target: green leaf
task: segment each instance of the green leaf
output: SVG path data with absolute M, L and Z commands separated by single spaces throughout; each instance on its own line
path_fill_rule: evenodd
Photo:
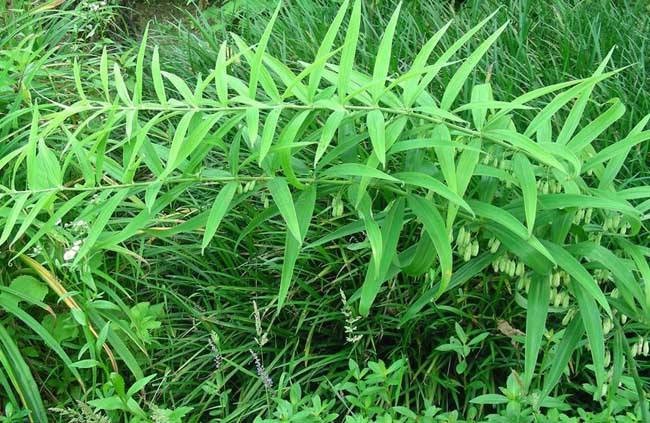
M 595 85 L 590 85 L 584 89 L 584 91 L 579 95 L 564 124 L 556 140 L 556 143 L 563 145 L 567 143 L 580 123 L 585 109 Z M 614 49 L 612 48 L 592 76 L 597 76 L 601 75 L 606 65 L 610 59 Z
M 495 257 L 493 254 L 487 253 L 479 256 L 471 260 L 453 272 L 451 280 L 447 288 L 449 290 L 462 285 L 479 274 L 492 263 Z M 423 294 L 409 307 L 400 320 L 400 326 L 402 326 L 407 322 L 420 314 L 420 311 L 435 298 L 439 290 L 440 283 L 437 283 Z
M 168 79 L 172 84 L 185 101 L 190 105 L 195 105 L 194 95 L 187 84 L 183 79 L 176 75 L 165 71 L 161 71 L 161 75 Z
M 119 96 L 122 101 L 126 105 L 132 105 L 132 103 L 120 69 L 118 63 L 114 63 L 113 69 L 115 86 Z
M 371 307 L 380 289 L 382 284 L 386 280 L 386 275 L 395 256 L 398 241 L 404 221 L 403 213 L 404 211 L 404 203 L 401 197 L 391 205 L 386 217 L 382 223 L 381 230 L 382 238 L 383 242 L 382 247 L 383 252 L 380 265 L 377 267 L 374 262 L 374 256 L 371 258 L 361 290 L 359 309 L 360 316 L 368 316 Z
M 37 423 L 49 421 L 40 395 L 38 387 L 30 370 L 13 338 L 7 331 L 2 323 L 0 323 L 0 364 L 4 367 L 5 373 L 12 382 L 24 405 L 30 412 L 29 418 L 31 422 Z
M 220 103 L 225 104 L 228 99 L 228 86 L 227 63 L 227 42 L 223 41 L 219 50 L 215 67 L 215 86 L 218 98 Z
M 386 166 L 386 130 L 384 117 L 382 111 L 378 110 L 371 110 L 367 115 L 367 126 L 369 135 L 374 152 L 382 165 Z
M 108 60 L 106 47 L 103 47 L 102 54 L 100 60 L 100 78 L 105 97 L 107 102 L 111 103 L 109 84 Z
M 438 141 L 446 146 L 435 146 L 434 148 L 439 165 L 448 187 L 456 193 L 458 188 L 457 184 L 455 160 L 455 150 L 451 140 L 451 136 L 447 126 L 440 124 L 435 127 L 432 134 L 433 141 Z
M 178 161 L 179 154 L 186 139 L 186 134 L 191 123 L 196 114 L 193 110 L 185 114 L 184 114 L 175 129 L 174 134 L 167 158 L 167 164 L 163 176 L 164 177 L 168 176 L 178 165 L 179 159 Z
M 304 186 L 297 178 L 293 169 L 292 161 L 294 157 L 292 154 L 292 149 L 298 136 L 300 130 L 310 113 L 310 110 L 304 110 L 293 117 L 289 123 L 285 126 L 279 136 L 277 144 L 279 150 L 278 152 L 283 170 L 289 182 L 296 187 L 300 189 L 304 189 Z
M 159 101 L 163 105 L 167 105 L 167 98 L 165 92 L 164 84 L 160 67 L 159 56 L 159 51 L 158 46 L 155 46 L 152 58 L 151 67 L 152 80 L 153 82 L 155 92 Z
M 525 155 L 521 154 L 516 154 L 514 158 L 514 174 L 518 181 L 521 188 L 524 204 L 526 220 L 529 235 L 532 235 L 535 224 L 536 213 L 537 209 L 537 191 L 536 180 L 533 168 Z
M 440 264 L 442 274 L 442 278 L 440 286 L 433 300 L 439 298 L 441 294 L 445 292 L 451 279 L 453 267 L 453 260 L 451 247 L 448 232 L 442 217 L 432 201 L 411 194 L 408 198 L 408 205 L 423 225 L 426 232 L 430 237 L 436 249 Z
M 635 298 L 640 304 L 644 304 L 644 295 L 640 285 L 636 280 L 628 264 L 622 259 L 618 257 L 610 250 L 602 246 L 592 242 L 581 242 L 567 247 L 570 253 L 584 257 L 591 263 L 600 263 L 602 267 L 610 271 L 613 276 L 614 282 L 622 297 L 632 309 L 636 309 Z M 634 247 L 629 251 L 626 247 L 626 252 L 634 252 Z
M 369 90 L 374 102 L 377 103 L 383 93 L 390 63 L 393 38 L 402 3 L 400 2 L 394 11 L 387 25 L 384 33 L 379 44 L 378 50 L 376 55 L 372 78 L 373 85 Z M 380 156 L 380 161 L 382 161 Z
M 39 214 L 44 211 L 47 206 L 52 204 L 57 196 L 57 192 L 51 192 L 51 193 L 43 195 L 41 197 L 32 207 L 28 215 L 24 219 L 22 223 L 17 231 L 14 236 L 10 244 L 11 247 L 16 243 L 32 224 L 36 219 Z
M 569 149 L 576 153 L 580 152 L 588 146 L 601 134 L 610 126 L 624 115 L 625 111 L 625 106 L 620 100 L 616 99 L 610 108 L 588 124 L 569 141 L 567 145 Z
M 409 71 L 418 74 L 423 71 L 430 56 L 434 49 L 453 21 L 449 21 L 442 27 L 423 45 L 415 58 Z M 412 78 L 403 82 L 403 91 L 404 103 L 408 108 L 412 105 L 417 95 L 419 78 Z
M 249 97 L 253 99 L 256 97 L 257 87 L 263 68 L 263 59 L 266 48 L 272 32 L 273 27 L 279 12 L 282 6 L 282 2 L 278 2 L 277 6 L 263 33 L 255 50 L 255 54 L 250 65 L 251 69 L 249 83 Z
M 476 129 L 480 130 L 483 128 L 488 109 L 488 103 L 493 100 L 492 89 L 490 83 L 485 83 L 483 84 L 475 85 L 472 90 L 471 97 L 471 104 L 466 106 L 474 105 L 471 109 L 472 118 Z M 455 110 L 459 111 L 460 109 Z
M 314 160 L 314 166 L 316 166 L 323 155 L 326 151 L 330 144 L 344 117 L 345 117 L 346 113 L 345 111 L 336 111 L 329 115 L 322 130 L 320 138 L 315 155 Z
M 292 196 L 287 183 L 285 179 L 281 177 L 276 177 L 267 183 L 274 201 L 286 223 L 289 230 L 295 239 L 300 245 L 302 242 L 302 238 L 295 207 Z
M 50 348 L 56 353 L 74 376 L 84 390 L 84 385 L 79 372 L 74 368 L 71 360 L 54 336 L 39 323 L 32 315 L 21 308 L 3 293 L 0 296 L 0 307 L 12 314 L 21 321 L 29 328 Z M 39 293 L 34 299 L 46 296 Z M 37 281 L 42 286 L 42 282 Z
M 528 244 L 552 262 L 555 263 L 555 259 L 541 242 L 535 237 L 529 234 L 525 226 L 511 214 L 505 210 L 490 204 L 470 199 L 469 204 L 472 209 L 479 216 L 492 221 L 506 228 Z
M 371 203 L 370 197 L 366 194 L 358 206 L 359 213 L 364 223 L 368 240 L 369 241 L 372 253 L 373 261 L 376 267 L 378 273 L 383 253 L 383 243 L 381 231 L 377 223 L 372 216 Z
M 63 175 L 60 163 L 54 151 L 46 145 L 41 137 L 38 142 L 38 153 L 35 157 L 35 164 L 29 168 L 27 176 L 29 188 L 35 190 L 47 189 L 61 186 L 63 181 Z
M 37 302 L 42 302 L 48 291 L 47 287 L 39 280 L 31 276 L 25 275 L 21 275 L 12 280 L 8 288 L 20 294 L 20 296 L 12 294 L 8 292 L 3 292 L 0 296 L 2 298 L 6 301 L 16 306 L 22 301 L 26 301 L 30 303 Z
M 321 175 L 325 176 L 334 177 L 356 176 L 364 178 L 374 178 L 394 182 L 400 182 L 400 180 L 377 169 L 366 165 L 354 163 L 344 163 L 342 164 L 336 165 L 326 169 Z
M 29 193 L 23 193 L 15 196 L 15 202 L 4 223 L 4 227 L 0 236 L 0 245 L 4 244 L 4 243 L 8 238 L 19 216 L 23 212 L 23 208 L 29 196 Z
M 142 103 L 142 94 L 144 71 L 144 58 L 146 50 L 148 34 L 149 30 L 149 25 L 147 24 L 142 37 L 139 48 L 136 60 L 135 79 L 135 85 L 133 97 L 133 100 L 136 105 Z
M 73 267 L 78 265 L 80 261 L 84 258 L 94 245 L 97 240 L 102 233 L 104 228 L 110 219 L 116 209 L 129 192 L 126 188 L 118 191 L 99 209 L 99 213 L 92 223 L 87 236 L 83 241 L 79 250 L 73 262 Z
M 509 402 L 508 398 L 502 395 L 498 394 L 485 394 L 474 398 L 469 402 L 475 404 L 479 404 L 486 405 L 484 404 L 494 405 L 505 404 Z
M 287 233 L 285 238 L 285 246 L 280 287 L 278 297 L 277 311 L 279 312 L 283 306 L 287 297 L 292 282 L 295 265 L 299 255 L 301 246 L 304 241 L 313 214 L 316 198 L 316 185 L 312 184 L 309 188 L 304 191 L 298 198 L 296 202 L 296 211 L 301 234 L 300 241 L 296 240 L 291 234 Z
M 458 69 L 447 85 L 443 94 L 440 104 L 440 108 L 444 110 L 450 110 L 453 103 L 460 92 L 467 79 L 473 70 L 487 51 L 497 39 L 506 27 L 508 26 L 509 22 L 506 22 L 477 48 Z
M 552 118 L 554 114 L 586 89 L 591 89 L 597 83 L 611 76 L 617 72 L 611 72 L 594 76 L 581 80 L 578 84 L 560 93 L 539 112 L 530 122 L 524 133 L 525 137 L 530 137 L 540 128 L 548 122 Z M 535 92 L 531 92 L 526 95 L 528 101 L 533 100 Z M 521 99 L 525 96 L 521 96 L 513 101 L 515 103 L 525 103 Z
M 239 184 L 233 181 L 228 183 L 222 187 L 215 199 L 209 213 L 203 238 L 201 247 L 203 252 L 214 236 L 233 199 L 235 193 Z
M 439 195 L 445 198 L 451 202 L 463 208 L 473 215 L 474 213 L 465 200 L 455 192 L 438 180 L 433 177 L 423 173 L 417 172 L 402 172 L 392 175 L 396 178 L 407 184 L 424 188 L 430 190 Z
M 531 281 L 529 293 L 527 301 L 526 326 L 525 349 L 525 386 L 527 390 L 530 387 L 543 338 L 548 310 L 550 290 L 548 277 L 536 274 Z
M 604 162 L 611 159 L 625 151 L 637 145 L 650 139 L 650 130 L 639 132 L 640 133 L 631 134 L 627 137 L 613 144 L 609 145 L 587 160 L 582 168 L 582 172 L 584 173 L 594 169 L 599 165 Z
M 259 129 L 260 112 L 258 108 L 251 107 L 246 109 L 246 115 L 247 133 L 249 142 L 252 147 L 257 143 L 257 140 Z
M 549 152 L 542 146 L 531 139 L 527 136 L 518 133 L 512 130 L 506 129 L 489 129 L 484 132 L 485 136 L 490 137 L 508 144 L 516 149 L 525 153 L 532 158 L 553 167 L 566 174 L 570 173 L 566 169 L 564 165 L 555 158 L 554 155 Z
M 268 153 L 271 147 L 276 130 L 278 122 L 282 110 L 281 108 L 277 108 L 270 111 L 265 121 L 261 139 L 258 162 L 260 166 Z
M 577 300 L 579 310 L 588 340 L 596 376 L 597 392 L 599 392 L 602 385 L 606 379 L 606 374 L 604 364 L 605 347 L 603 330 L 601 317 L 593 295 L 579 283 L 576 283 L 577 279 L 573 279 L 569 285 L 571 291 Z M 600 396 L 595 392 L 594 397 Z
M 349 3 L 349 0 L 344 0 L 340 7 L 319 47 L 314 60 L 314 63 L 318 63 L 321 58 L 329 56 L 334 41 L 339 31 L 339 29 L 347 11 Z M 320 82 L 323 70 L 327 62 L 322 62 L 314 68 L 310 74 L 308 88 L 309 98 L 313 99 Z
M 358 41 L 361 16 L 361 0 L 355 0 L 351 14 L 343 45 L 339 67 L 337 86 L 338 94 L 341 101 L 346 97 L 349 89 L 349 83 L 351 78 Z
M 612 313 L 606 298 L 597 283 L 589 273 L 576 258 L 571 255 L 566 249 L 561 246 L 551 242 L 545 241 L 541 241 L 552 255 L 557 265 L 570 274 L 573 279 L 578 283 L 591 298 L 598 302 L 611 318 Z
M 584 332 L 584 327 L 580 316 L 576 316 L 569 324 L 562 337 L 562 339 L 553 356 L 551 362 L 551 366 L 550 370 L 546 371 L 544 377 L 544 386 L 540 395 L 537 401 L 537 407 L 544 400 L 559 381 L 567 366 L 573 352 L 578 345 Z
M 432 71 L 425 75 L 420 82 L 417 89 L 411 98 L 407 98 L 407 104 L 409 104 L 417 99 L 433 79 L 438 74 L 439 70 L 443 68 L 455 53 L 462 48 L 464 44 L 468 42 L 485 24 L 491 20 L 498 11 L 498 9 L 475 26 L 467 31 L 438 57 L 438 58 L 432 67 Z

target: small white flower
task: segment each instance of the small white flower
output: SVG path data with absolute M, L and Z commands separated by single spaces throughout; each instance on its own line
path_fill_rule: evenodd
M 63 257 L 64 261 L 69 262 L 73 260 L 75 258 L 79 251 L 81 246 L 81 240 L 78 240 L 74 241 L 71 247 L 65 251 Z

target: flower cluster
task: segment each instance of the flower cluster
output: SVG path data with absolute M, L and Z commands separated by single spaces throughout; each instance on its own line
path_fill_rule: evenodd
M 457 235 L 456 242 L 457 249 L 460 255 L 462 256 L 464 261 L 469 261 L 473 257 L 477 256 L 479 252 L 479 243 L 476 238 L 472 239 L 472 233 L 463 226 L 459 230 Z
M 351 307 L 348 302 L 345 293 L 340 289 L 341 300 L 342 299 L 343 306 L 341 310 L 346 319 L 346 324 L 344 328 L 346 335 L 346 342 L 354 344 L 361 340 L 364 335 L 357 333 L 357 328 L 356 324 L 361 318 L 361 316 L 354 316 Z
M 106 6 L 107 6 L 107 1 L 103 0 L 101 1 L 99 1 L 91 3 L 88 6 L 90 11 L 94 12 L 98 11 L 102 8 Z
M 82 240 L 75 240 L 70 248 L 69 248 L 64 251 L 63 258 L 65 262 L 69 262 L 75 259 L 80 249 L 82 244 Z
M 255 339 L 260 348 L 268 342 L 268 331 L 263 331 L 262 326 L 260 313 L 255 300 L 254 302 L 253 300 L 254 315 L 256 331 L 257 336 Z
M 644 357 L 647 357 L 650 353 L 650 344 L 648 340 L 644 339 L 644 337 L 641 337 L 631 348 L 631 353 L 633 357 L 640 355 Z
M 492 262 L 492 267 L 495 273 L 502 273 L 506 274 L 511 277 L 518 276 L 523 276 L 525 272 L 525 267 L 523 263 L 524 262 L 520 262 L 514 258 L 510 258 L 509 254 L 504 254 Z
M 557 181 L 552 179 L 543 180 L 541 179 L 537 181 L 537 185 L 538 191 L 544 194 L 555 193 L 559 193 L 563 190 L 562 184 Z
M 332 210 L 332 216 L 335 217 L 340 217 L 343 215 L 344 211 L 344 204 L 339 193 L 333 197 L 331 206 Z
M 219 370 L 223 362 L 223 357 L 219 350 L 217 345 L 218 341 L 218 336 L 215 332 L 211 332 L 210 337 L 208 341 L 214 360 L 215 370 Z
M 570 298 L 568 291 L 562 288 L 567 286 L 571 279 L 570 275 L 566 271 L 559 270 L 549 274 L 549 284 L 551 288 L 550 293 L 549 302 L 555 307 L 561 307 L 566 308 L 569 306 Z
M 603 231 L 608 232 L 619 233 L 625 235 L 631 227 L 630 223 L 622 220 L 622 216 L 619 214 L 615 214 L 606 217 L 603 223 Z
M 592 215 L 594 210 L 590 208 L 584 209 L 581 208 L 576 211 L 576 214 L 574 218 L 574 224 L 578 225 L 582 223 L 587 224 L 591 223 Z
M 245 193 L 247 193 L 251 191 L 255 188 L 256 182 L 255 180 L 251 180 L 245 184 L 239 184 L 237 188 L 237 192 L 240 194 Z
M 253 350 L 249 350 L 254 362 L 256 367 L 256 371 L 258 375 L 262 381 L 266 389 L 271 389 L 273 386 L 273 382 L 263 365 L 260 358 L 258 356 Z

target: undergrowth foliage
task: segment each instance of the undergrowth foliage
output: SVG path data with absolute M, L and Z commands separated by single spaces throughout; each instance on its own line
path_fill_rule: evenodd
M 391 292 L 396 281 L 409 284 L 415 293 L 400 310 L 393 325 L 401 329 L 417 324 L 420 315 L 455 290 L 473 284 L 505 284 L 517 303 L 526 310 L 524 352 L 501 395 L 486 389 L 474 404 L 510 404 L 514 398 L 532 410 L 557 407 L 561 400 L 552 396 L 576 350 L 589 349 L 589 364 L 580 363 L 594 399 L 611 408 L 625 390 L 636 392 L 634 402 L 646 419 L 645 396 L 634 359 L 645 347 L 629 347 L 622 325 L 636 325 L 641 334 L 650 322 L 650 275 L 645 248 L 636 244 L 649 205 L 638 201 L 650 197 L 647 186 L 619 189 L 615 180 L 631 150 L 650 138 L 647 115 L 629 132 L 599 148 L 593 143 L 627 112 L 618 98 L 599 105 L 589 100 L 600 82 L 618 73 L 607 69 L 609 55 L 589 77 L 539 88 L 512 99 L 495 99 L 489 76 L 479 83 L 473 77 L 487 51 L 497 43 L 506 23 L 464 57 L 456 55 L 494 15 L 488 17 L 434 58 L 432 54 L 451 22 L 425 43 L 405 71 L 393 73 L 391 52 L 401 8 L 395 10 L 378 45 L 371 74 L 355 68 L 362 2 L 345 0 L 311 61 L 290 65 L 266 52 L 281 5 L 276 9 L 262 37 L 251 44 L 234 34 L 221 45 L 213 71 L 192 83 L 162 69 L 159 49 L 148 44 L 146 32 L 129 70 L 105 48 L 95 69 L 87 69 L 75 61 L 71 65 L 76 92 L 66 97 L 31 97 L 27 107 L 14 107 L 0 119 L 2 142 L 0 192 L 4 273 L 0 305 L 6 317 L 29 328 L 56 356 L 91 407 L 111 413 L 121 410 L 144 422 L 155 413 L 183 417 L 190 409 L 144 411 L 137 396 L 154 377 L 141 368 L 153 331 L 160 327 L 161 306 L 142 302 L 132 307 L 120 287 L 119 274 L 107 275 L 101 264 L 109 257 L 126 266 L 147 267 L 143 249 L 191 233 L 203 253 L 220 250 L 224 231 L 236 238 L 233 252 L 258 229 L 284 233 L 275 291 L 261 318 L 256 304 L 257 351 L 250 350 L 250 372 L 257 372 L 266 391 L 274 390 L 273 371 L 265 368 L 261 355 L 267 340 L 266 325 L 296 311 L 291 299 L 309 287 L 299 274 L 302 265 L 327 266 L 328 256 L 356 250 L 351 291 L 331 294 L 343 305 L 348 343 L 363 343 L 378 328 L 359 329 Z M 31 368 L 6 318 L 0 321 L 0 384 L 12 401 L 29 409 L 31 421 L 47 421 L 39 369 Z M 61 332 L 56 336 L 25 309 L 28 305 L 54 314 L 45 297 L 50 290 L 70 312 L 65 332 L 82 331 L 88 344 L 70 358 Z M 371 371 L 388 379 L 386 397 L 377 398 L 343 382 L 340 388 L 354 397 L 371 396 L 373 403 L 398 406 L 405 363 L 397 360 L 392 366 L 370 361 Z M 457 353 L 456 373 L 463 374 L 470 351 L 486 340 L 487 332 L 469 337 L 456 323 L 456 335 L 437 350 Z M 341 410 L 332 412 L 336 396 L 325 407 L 316 396 L 303 417 L 322 411 L 332 422 Z M 428 90 L 442 69 L 454 69 L 440 92 Z M 227 363 L 214 336 L 209 343 L 219 367 Z M 291 402 L 277 400 L 277 419 L 293 411 Z M 188 194 L 200 201 L 190 211 L 178 199 Z M 522 334 L 503 321 L 498 330 L 514 338 Z M 406 405 L 393 411 L 404 418 L 416 418 Z M 87 373 L 106 382 L 101 389 L 90 386 Z M 586 122 L 585 110 L 597 108 L 599 116 Z M 363 381 L 358 365 L 350 363 L 350 373 Z M 421 411 L 433 419 L 437 412 L 431 404 Z M 300 404 L 300 387 L 293 387 L 290 395 Z M 383 415 L 377 410 L 365 410 L 367 418 Z M 470 102 L 461 102 L 460 92 L 470 93 Z M 346 33 L 342 45 L 334 44 L 340 32 Z M 362 400 L 354 408 L 362 414 Z

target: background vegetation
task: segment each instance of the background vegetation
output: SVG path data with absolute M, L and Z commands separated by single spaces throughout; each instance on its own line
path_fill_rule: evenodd
M 141 3 L 134 14 L 121 2 L 11 1 L 0 4 L 0 274 L 0 420 L 17 422 L 390 421 L 647 421 L 650 303 L 648 231 L 649 48 L 650 20 L 647 2 L 571 1 L 415 1 L 232 1 L 221 4 Z

